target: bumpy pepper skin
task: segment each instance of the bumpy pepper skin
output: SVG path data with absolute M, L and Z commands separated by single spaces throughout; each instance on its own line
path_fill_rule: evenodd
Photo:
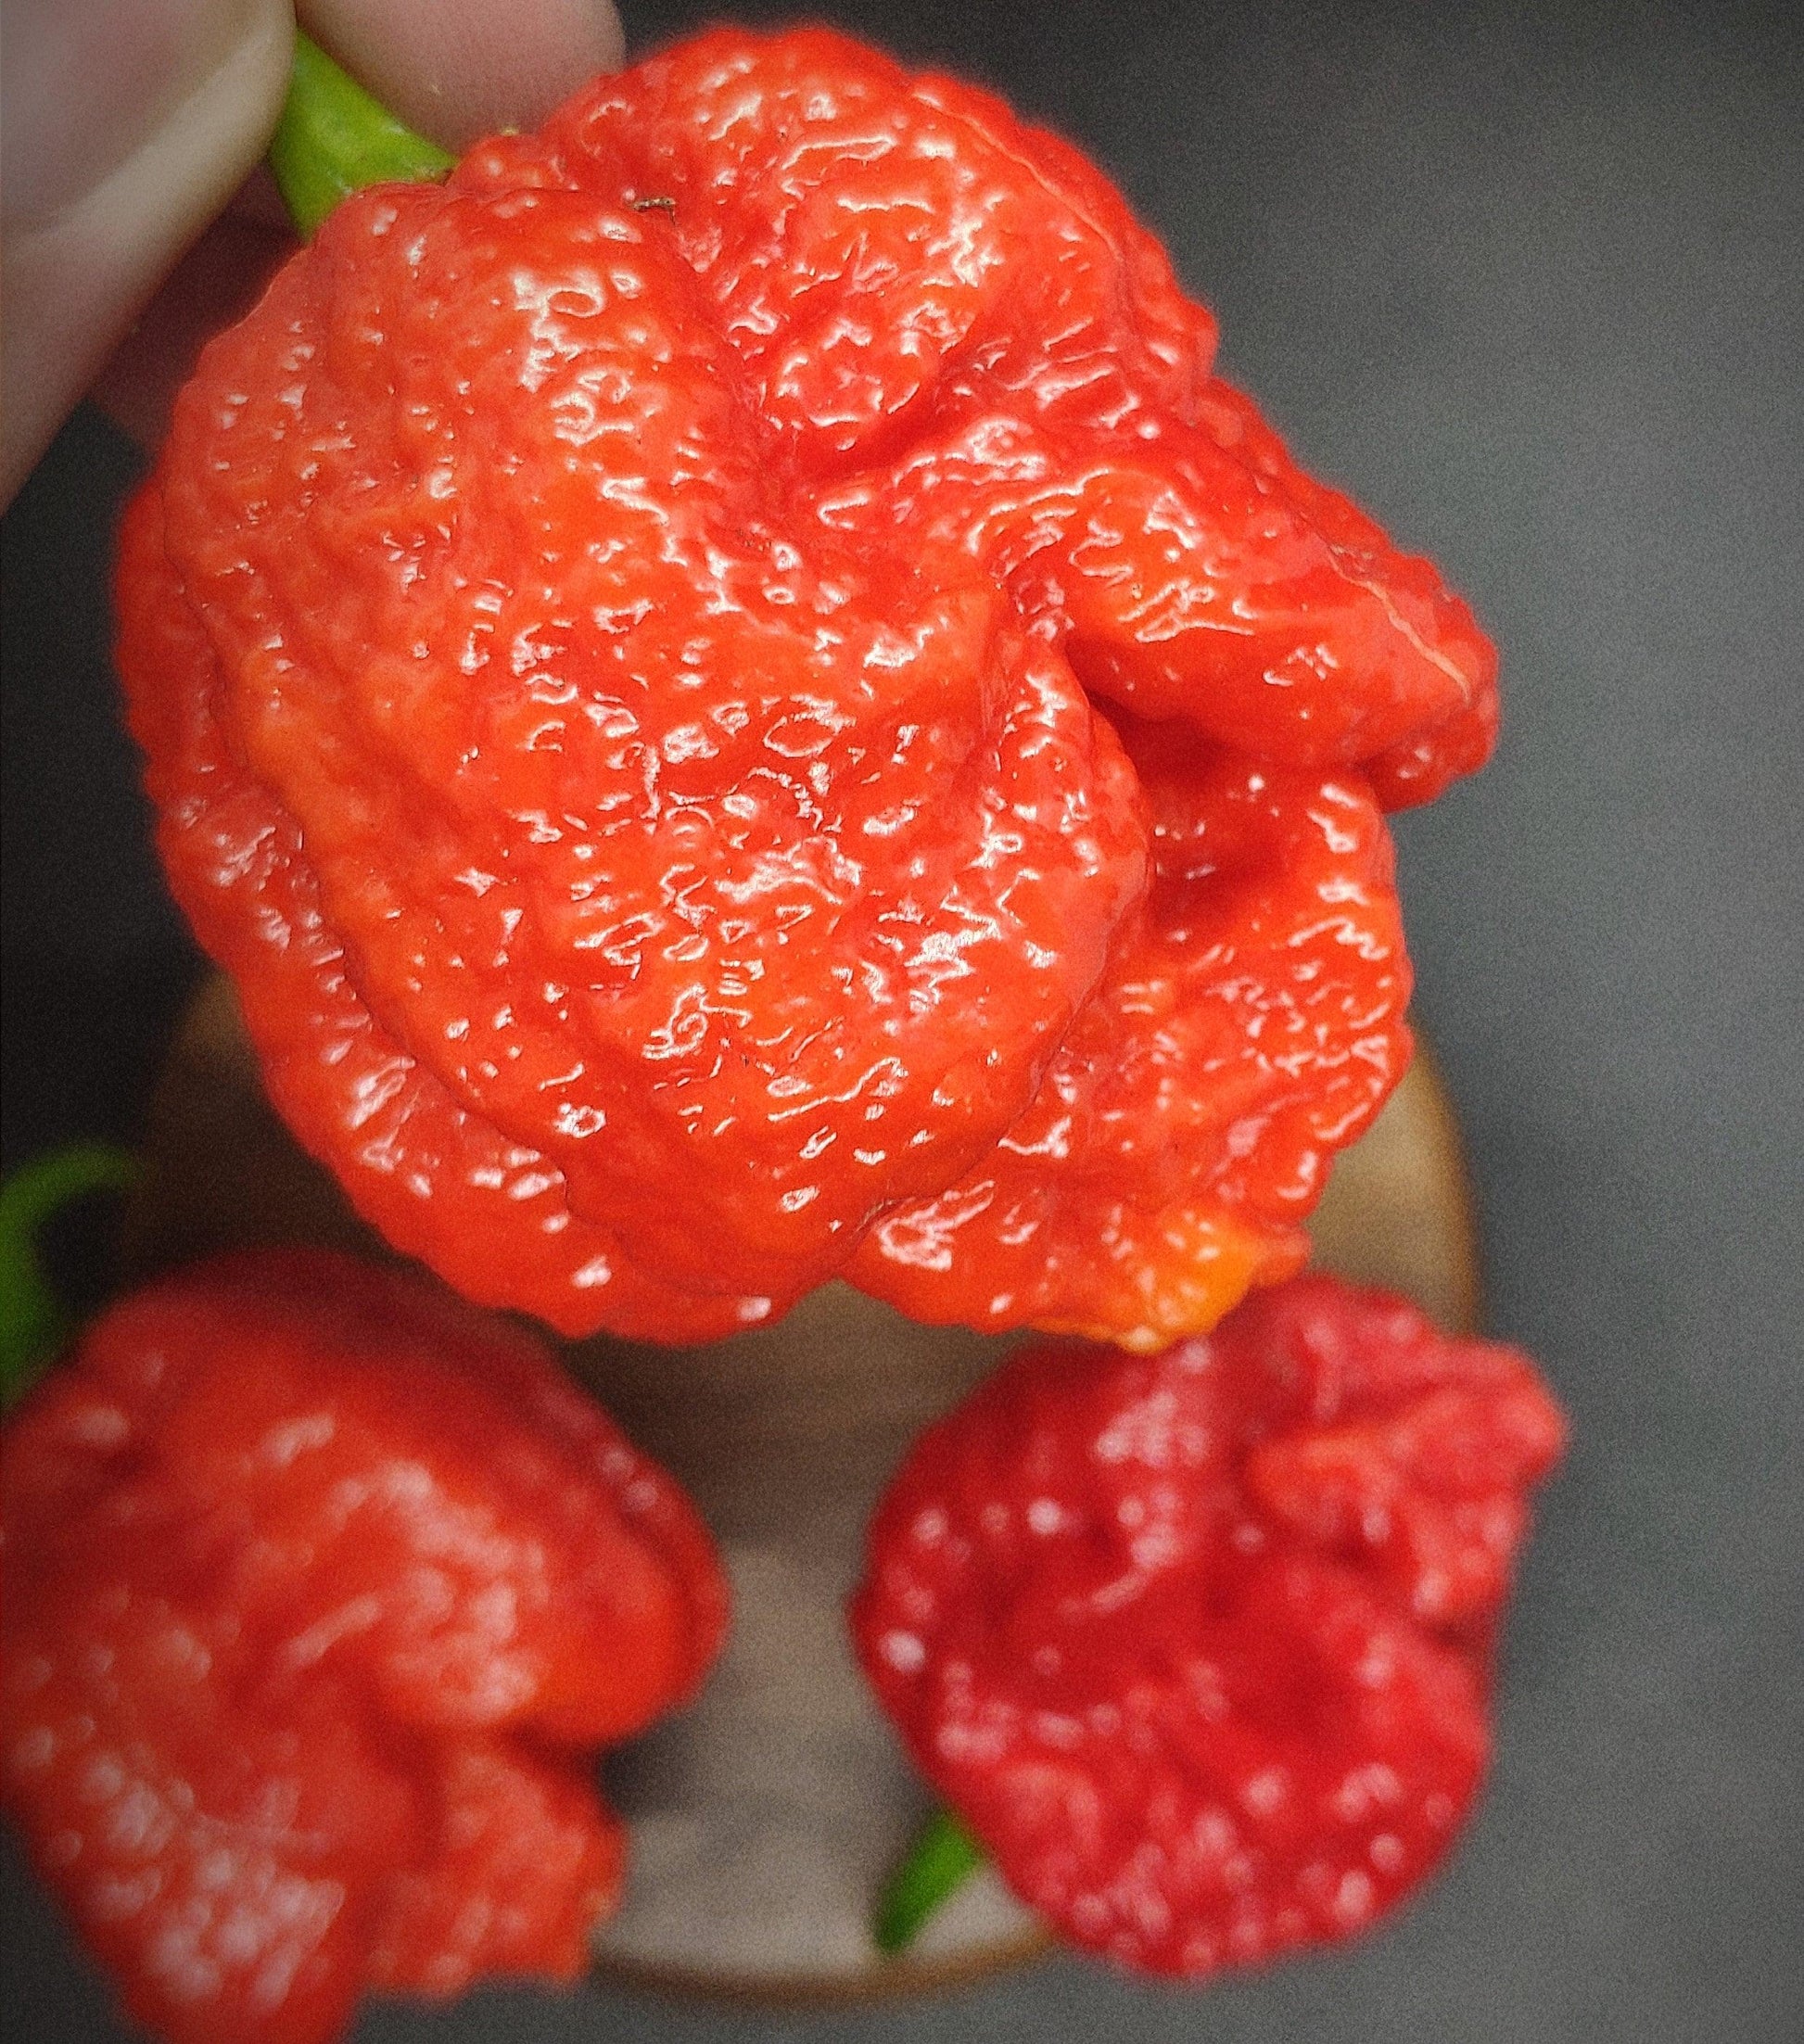
M 591 1783 L 592 1748 L 632 1733 L 693 1692 L 718 1647 L 727 1617 L 724 1581 L 707 1535 L 674 1482 L 638 1454 L 531 1341 L 400 1276 L 318 1252 L 234 1257 L 166 1281 L 111 1309 L 9 1420 L 5 1434 L 4 1794 L 41 1871 L 141 2022 L 178 2044 L 242 2039 L 318 2044 L 339 2034 L 365 1987 L 442 1996 L 490 1973 L 577 1975 L 591 1924 L 617 1901 L 625 1837 Z
M 1146 1358 L 1076 1347 L 1026 1350 L 917 1444 L 879 1505 L 850 1623 L 865 1673 L 923 1772 L 981 1840 L 1012 1886 L 1073 1941 L 1137 1969 L 1192 1978 L 1363 1931 L 1422 1880 L 1450 1846 L 1487 1765 L 1490 1660 L 1533 1485 L 1556 1463 L 1564 1441 L 1561 1416 L 1528 1358 L 1501 1345 L 1445 1339 L 1404 1301 L 1312 1276 L 1255 1294 L 1208 1336 Z
M 121 542 L 120 658 L 172 882 L 203 940 L 235 976 L 275 1101 L 374 1222 L 474 1298 L 530 1310 L 565 1330 L 702 1339 L 769 1316 L 834 1271 L 933 1317 L 1080 1327 L 1144 1345 L 1209 1323 L 1254 1278 L 1289 1266 L 1311 1191 L 1403 1066 L 1406 982 L 1378 805 L 1426 798 L 1484 757 L 1494 724 L 1493 655 L 1463 606 L 1348 503 L 1301 474 L 1250 405 L 1210 375 L 1214 327 L 1099 172 L 989 97 L 821 32 L 717 32 L 591 86 L 534 135 L 480 145 L 442 186 L 380 186 L 345 201 L 244 324 L 209 349 Z M 1223 881 L 1314 950 L 1309 1021 L 1254 935 L 1239 976 L 1191 931 L 1225 928 L 1204 868 L 1177 848 L 1266 792 L 1273 820 L 1264 891 Z M 1011 1156 L 1041 1143 L 1068 1093 L 1102 1144 L 1052 1174 L 1024 1252 Z M 1117 1129 L 1144 1110 L 1191 1149 L 1148 1180 Z M 1259 1074 L 1263 1021 L 1283 1008 L 1284 1060 Z M 1135 991 L 1148 978 L 1176 1006 L 1159 1028 Z M 1100 1228 L 1111 1245 L 1094 1269 L 1073 1247 Z M 928 1215 L 938 1248 L 909 1261 Z
M 1026 1324 L 1150 1352 L 1212 1323 L 1253 1283 L 1282 1279 L 1307 1260 L 1302 1221 L 1319 1196 L 1331 1153 L 1370 1119 L 1406 1065 L 1412 1041 L 1404 1018 L 1410 984 L 1384 819 L 1359 778 L 1260 764 L 1210 748 L 1185 727 L 1121 716 L 1122 734 L 1140 777 L 1153 824 L 1153 881 L 1098 988 L 1051 1061 L 1033 1103 L 979 1167 L 945 1194 L 904 1204 L 877 1222 L 850 1268 L 856 1283 L 918 1318 L 1002 1328 Z

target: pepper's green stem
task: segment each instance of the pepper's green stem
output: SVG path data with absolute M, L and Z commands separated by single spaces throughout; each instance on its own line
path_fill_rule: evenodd
M 904 1951 L 928 1920 L 985 1861 L 984 1849 L 954 1815 L 942 1809 L 928 1818 L 900 1866 L 887 1882 L 879 1900 L 872 1924 L 874 1942 L 885 1955 Z
M 31 1384 L 72 1332 L 71 1321 L 48 1283 L 38 1254 L 37 1235 L 41 1225 L 57 1211 L 97 1190 L 126 1190 L 136 1181 L 140 1168 L 128 1152 L 91 1142 L 51 1152 L 20 1168 L 0 1187 L 0 1405 L 9 1406 Z
M 288 94 L 268 153 L 269 164 L 299 233 L 307 239 L 341 199 L 366 185 L 386 181 L 416 181 L 441 178 L 453 167 L 455 159 L 403 125 L 307 37 L 298 32 Z

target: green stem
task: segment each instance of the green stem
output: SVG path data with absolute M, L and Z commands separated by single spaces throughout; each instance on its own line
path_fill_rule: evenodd
M 872 1925 L 874 1940 L 882 1952 L 896 1955 L 907 1948 L 928 1920 L 985 1861 L 984 1849 L 954 1815 L 941 1809 L 927 1820 L 900 1866 L 886 1884 L 879 1900 Z
M 268 152 L 269 164 L 299 233 L 307 239 L 341 199 L 366 185 L 387 181 L 415 181 L 443 178 L 456 159 L 404 126 L 305 35 L 298 32 L 288 95 Z
M 68 1339 L 73 1325 L 46 1278 L 38 1251 L 38 1233 L 44 1222 L 57 1212 L 99 1190 L 126 1190 L 137 1180 L 139 1166 L 127 1152 L 101 1144 L 88 1142 L 51 1152 L 20 1168 L 0 1187 L 0 1405 L 9 1406 L 30 1385 Z

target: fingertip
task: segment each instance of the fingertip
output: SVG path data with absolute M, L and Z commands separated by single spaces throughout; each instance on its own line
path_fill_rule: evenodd
M 619 17 L 611 0 L 516 0 L 503 7 L 489 0 L 391 0 L 375 9 L 365 0 L 299 0 L 301 26 L 400 120 L 447 148 L 459 149 L 499 129 L 535 127 L 574 90 L 598 73 L 618 69 L 624 52 Z
M 237 157 L 255 154 L 279 104 L 293 27 L 283 0 L 41 0 L 8 14 L 0 143 L 6 222 L 10 232 L 32 231 L 66 215 L 123 164 L 146 158 L 159 135 L 200 118 L 210 123 L 215 148 L 230 144 Z M 222 77 L 231 81 L 229 95 L 215 90 Z
M 12 154 L 34 160 L 32 174 L 7 185 L 6 232 L 0 251 L 8 316 L 0 363 L 0 502 L 9 496 L 170 269 L 228 200 L 257 161 L 279 111 L 291 61 L 294 21 L 286 0 L 162 0 L 155 9 L 114 4 L 73 8 L 47 25 L 21 75 L 9 32 L 6 112 Z M 67 121 L 70 132 L 40 153 L 21 108 L 41 133 Z

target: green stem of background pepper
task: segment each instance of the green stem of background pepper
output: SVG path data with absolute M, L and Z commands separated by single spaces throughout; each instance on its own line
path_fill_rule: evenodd
M 268 162 L 299 233 L 309 239 L 325 216 L 349 194 L 375 183 L 441 179 L 453 166 L 456 159 L 404 126 L 305 35 L 298 33 L 288 95 L 268 152 Z
M 298 33 L 289 92 L 267 158 L 297 230 L 307 239 L 342 198 L 371 183 L 440 179 L 453 167 L 454 159 L 400 123 L 305 35 Z M 955 1817 L 941 1809 L 928 1820 L 879 1898 L 872 1923 L 874 1941 L 885 1954 L 903 1951 L 935 1911 L 985 1862 L 982 1848 Z
M 929 1817 L 915 1839 L 908 1854 L 883 1888 L 872 1921 L 872 1936 L 879 1949 L 889 1955 L 903 1951 L 933 1915 L 985 1861 L 983 1848 L 954 1815 L 942 1809 Z
M 72 1322 L 46 1278 L 38 1251 L 38 1233 L 44 1222 L 63 1208 L 97 1191 L 124 1191 L 135 1182 L 140 1169 L 130 1154 L 104 1144 L 78 1144 L 45 1155 L 20 1168 L 0 1187 L 0 1406 L 9 1407 L 31 1385 L 72 1333 Z

